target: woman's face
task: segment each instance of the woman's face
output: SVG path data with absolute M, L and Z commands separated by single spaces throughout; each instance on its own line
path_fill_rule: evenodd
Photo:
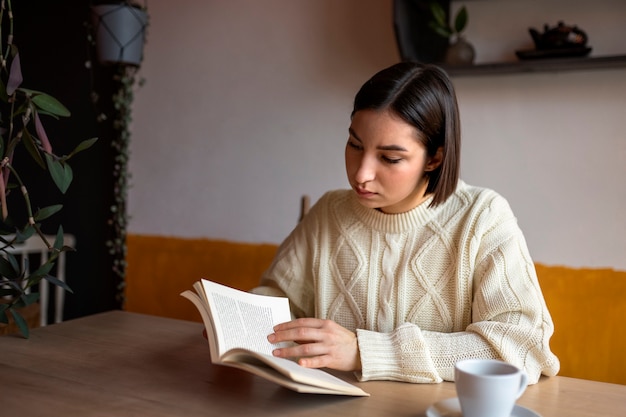
M 353 116 L 345 152 L 345 160 L 348 179 L 361 204 L 366 207 L 379 209 L 389 214 L 406 212 L 414 208 L 427 199 L 424 195 L 428 184 L 423 172 L 435 169 L 440 163 L 441 156 L 439 152 L 434 158 L 428 158 L 426 150 L 418 138 L 420 134 L 417 129 L 389 111 L 361 110 Z

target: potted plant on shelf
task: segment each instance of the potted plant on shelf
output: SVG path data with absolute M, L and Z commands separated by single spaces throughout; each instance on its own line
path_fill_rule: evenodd
M 0 333 L 11 321 L 25 337 L 29 337 L 29 324 L 20 312 L 24 309 L 37 304 L 39 295 L 36 290 L 40 281 L 45 280 L 70 292 L 70 287 L 50 274 L 60 253 L 74 249 L 63 245 L 64 230 L 60 225 L 52 242 L 42 231 L 42 223 L 61 210 L 63 205 L 57 204 L 35 209 L 32 205 L 28 185 L 23 181 L 24 165 L 21 159 L 30 156 L 42 170 L 37 169 L 36 181 L 43 181 L 49 176 L 61 193 L 65 193 L 73 179 L 73 172 L 68 162 L 76 154 L 90 147 L 98 139 L 94 138 L 82 142 L 67 155 L 57 155 L 53 149 L 52 141 L 48 138 L 43 121 L 47 118 L 70 117 L 70 111 L 53 97 L 43 92 L 24 88 L 19 51 L 13 40 L 13 13 L 10 1 L 0 10 L 0 26 L 7 29 L 0 41 L 1 64 L 0 69 L 0 289 Z M 31 272 L 27 262 L 19 262 L 9 249 L 14 245 L 22 243 L 30 238 L 42 240 L 50 252 L 49 258 Z M 24 212 L 14 215 L 15 206 L 7 204 L 12 199 L 22 200 Z
M 439 35 L 449 39 L 449 44 L 445 54 L 444 63 L 450 65 L 469 65 L 473 64 L 475 56 L 475 50 L 472 44 L 468 42 L 462 34 L 466 27 L 468 22 L 468 13 L 466 7 L 462 6 L 458 11 L 454 19 L 454 25 L 450 24 L 447 14 L 439 2 L 432 1 L 429 5 L 433 20 L 429 22 L 430 28 L 434 30 Z

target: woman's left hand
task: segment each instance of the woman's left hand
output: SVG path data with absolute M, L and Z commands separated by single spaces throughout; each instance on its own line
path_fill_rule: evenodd
M 313 318 L 301 318 L 274 326 L 274 333 L 268 336 L 269 343 L 294 342 L 298 344 L 290 347 L 275 349 L 273 352 L 274 356 L 286 358 L 298 358 L 298 363 L 302 366 L 310 368 L 327 368 L 345 371 L 356 371 L 361 369 L 360 357 L 356 334 L 339 325 L 335 321 Z

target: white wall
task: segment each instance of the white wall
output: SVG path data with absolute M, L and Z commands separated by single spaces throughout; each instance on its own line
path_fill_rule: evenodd
M 129 233 L 279 243 L 297 222 L 300 195 L 307 193 L 315 200 L 327 189 L 346 187 L 343 154 L 352 99 L 360 84 L 376 71 L 399 60 L 392 27 L 392 4 L 391 0 L 231 0 L 227 1 L 153 0 L 148 4 L 151 21 L 142 72 L 147 84 L 136 93 L 130 167 L 132 178 L 129 199 Z M 626 200 L 626 187 L 621 183 L 626 173 L 626 137 L 620 123 L 626 119 L 626 68 L 600 71 L 454 78 L 461 107 L 464 138 L 462 175 L 467 182 L 494 188 L 508 198 L 525 232 L 534 260 L 550 264 L 626 269 L 626 216 L 622 213 Z M 595 33 L 589 40 L 595 51 L 626 55 L 626 1 L 596 0 L 592 11 L 570 0 L 585 13 L 574 23 Z M 493 10 L 483 4 L 520 3 L 528 0 L 469 1 L 470 19 L 468 38 L 475 34 L 479 62 L 501 59 L 488 54 L 494 37 L 483 30 L 487 25 L 493 30 Z M 512 19 L 522 27 L 517 35 L 520 48 L 530 46 L 526 28 L 558 21 L 557 14 L 542 19 L 516 11 Z M 612 25 L 610 36 L 599 37 L 596 23 L 618 18 L 622 25 Z M 552 14 L 562 10 L 548 7 Z

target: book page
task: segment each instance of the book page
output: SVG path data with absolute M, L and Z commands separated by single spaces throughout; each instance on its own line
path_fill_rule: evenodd
M 235 349 L 228 352 L 224 359 L 226 363 L 232 366 L 242 368 L 258 375 L 268 377 L 267 372 L 274 376 L 268 379 L 285 385 L 276 379 L 291 381 L 291 385 L 300 384 L 298 391 L 303 392 L 310 392 L 365 396 L 370 395 L 359 388 L 321 369 L 302 367 L 295 362 L 288 359 L 259 354 L 253 354 L 239 349 Z M 306 390 L 301 389 L 306 386 Z
M 275 348 L 285 346 L 287 344 L 272 344 L 268 342 L 267 336 L 272 333 L 274 325 L 291 320 L 288 300 L 284 297 L 272 297 L 248 293 L 206 280 L 202 280 L 202 286 L 211 312 L 214 328 L 218 341 L 218 347 L 220 355 L 234 348 L 242 348 L 269 355 Z
M 190 290 L 186 290 L 180 294 L 191 301 L 196 307 L 200 313 L 207 333 L 207 340 L 209 347 L 211 360 L 214 364 L 220 362 L 220 357 L 214 333 L 212 320 L 208 306 L 205 297 L 201 297 L 198 293 Z M 193 285 L 195 289 L 203 294 L 197 283 Z

